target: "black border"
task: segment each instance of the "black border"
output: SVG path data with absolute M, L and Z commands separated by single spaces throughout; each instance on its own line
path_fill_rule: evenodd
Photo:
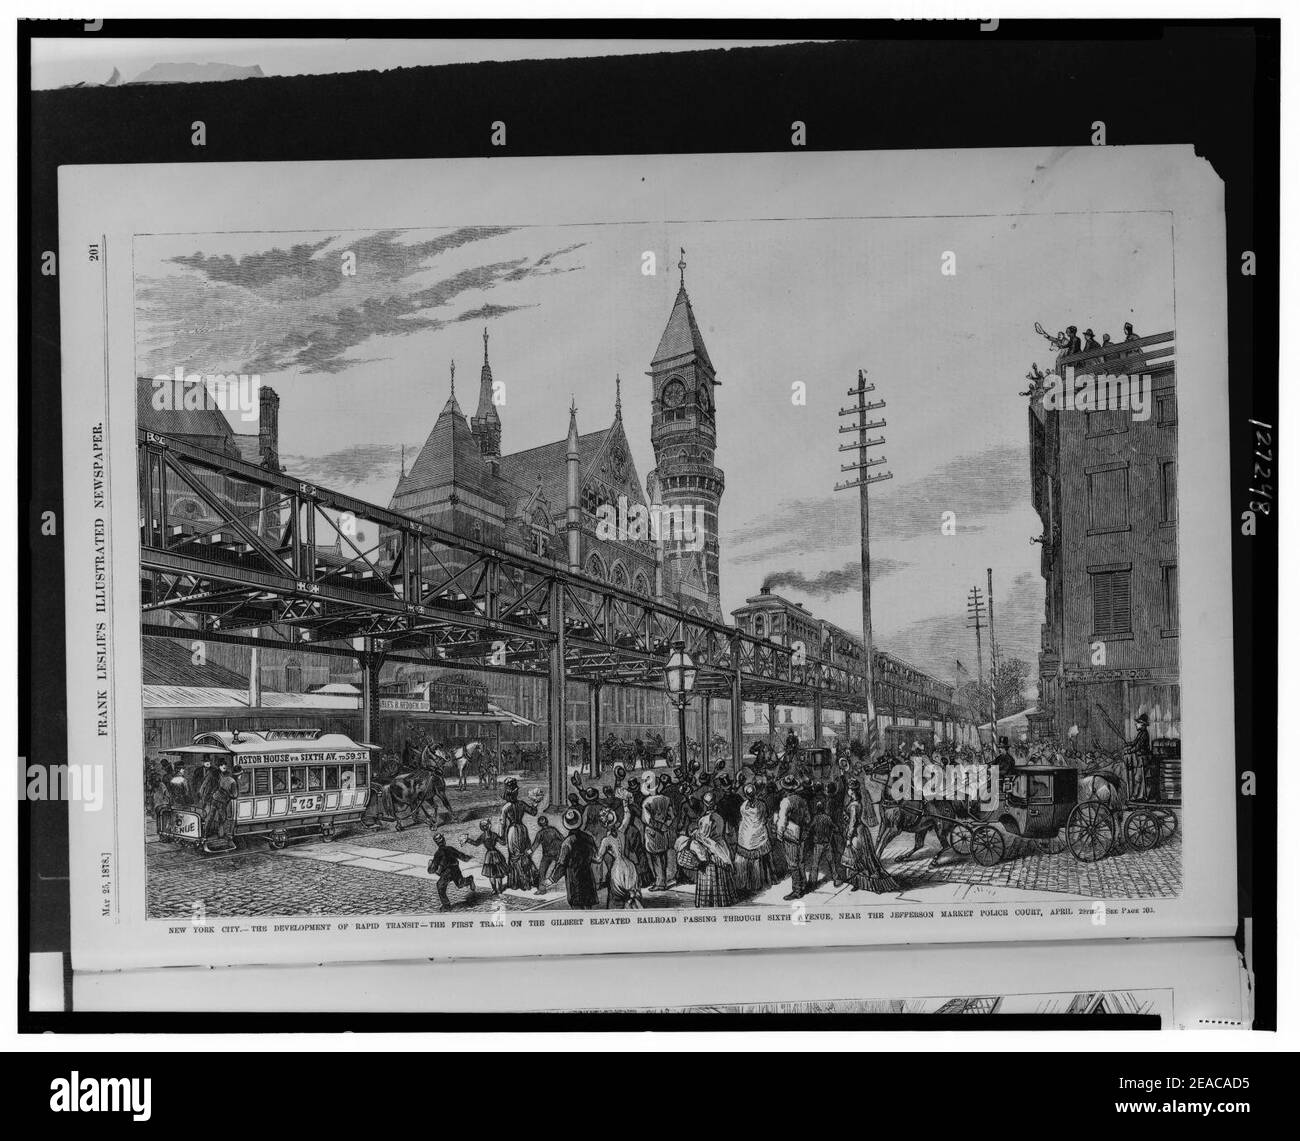
M 40 276 L 39 255 L 57 243 L 57 171 L 59 164 L 489 156 L 487 124 L 500 117 L 510 123 L 510 155 L 752 152 L 787 150 L 792 119 L 808 123 L 808 150 L 961 148 L 1087 144 L 1093 120 L 1106 121 L 1109 145 L 1192 142 L 1225 181 L 1233 517 L 1234 645 L 1237 766 L 1257 774 L 1258 795 L 1238 798 L 1239 915 L 1253 917 L 1256 1029 L 1276 1029 L 1277 515 L 1261 516 L 1256 537 L 1241 536 L 1237 515 L 1250 500 L 1254 418 L 1278 426 L 1280 23 L 1277 19 L 1008 21 L 985 34 L 975 21 L 352 21 L 108 20 L 94 33 L 78 21 L 18 22 L 19 509 L 29 520 L 19 588 L 19 756 L 55 764 L 66 754 L 62 540 L 40 536 L 40 511 L 62 507 L 58 279 Z M 567 39 L 630 38 L 834 40 L 830 43 L 618 57 L 474 64 L 213 84 L 30 91 L 30 47 L 32 38 L 482 38 Z M 273 1025 L 241 1015 L 187 1019 L 143 1015 L 31 1014 L 27 1009 L 27 953 L 69 947 L 66 810 L 59 804 L 19 805 L 19 1027 L 21 1031 L 327 1029 L 625 1029 L 620 1015 L 558 1020 L 402 1016 L 273 1016 Z M 729 1016 L 639 1018 L 639 1027 L 721 1030 Z M 791 1020 L 794 1028 L 864 1028 L 855 1017 Z M 208 123 L 208 147 L 191 148 L 188 124 L 196 117 Z M 1240 274 L 1241 250 L 1258 254 L 1258 276 Z M 744 1016 L 747 1030 L 786 1025 Z

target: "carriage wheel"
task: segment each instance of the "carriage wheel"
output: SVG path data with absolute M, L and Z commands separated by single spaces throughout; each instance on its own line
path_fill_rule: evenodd
M 1067 839 L 1072 856 L 1083 862 L 1093 862 L 1102 858 L 1109 853 L 1116 837 L 1116 827 L 1113 813 L 1099 801 L 1087 801 L 1076 805 L 1070 813 L 1066 827 Z
M 268 844 L 274 850 L 281 850 L 287 845 L 288 839 L 288 832 L 282 829 L 278 829 L 268 834 Z
M 1005 844 L 1001 831 L 990 825 L 983 825 L 974 830 L 971 840 L 971 853 L 976 863 L 985 867 L 994 865 L 1001 861 L 1005 853 Z
M 1165 842 L 1178 833 L 1178 821 L 1177 814 L 1170 808 L 1156 808 L 1151 810 L 1153 814 L 1157 816 L 1160 828 L 1159 842 Z
M 1130 849 L 1141 852 L 1155 847 L 1161 840 L 1161 819 L 1155 812 L 1145 809 L 1139 809 L 1129 814 L 1124 824 L 1123 832 L 1125 841 Z
M 970 855 L 972 848 L 972 830 L 969 825 L 962 823 L 956 823 L 950 834 L 950 843 L 954 851 L 963 856 Z
M 331 821 L 327 821 L 320 824 L 320 834 L 323 841 L 330 842 L 335 838 L 336 832 L 334 823 Z

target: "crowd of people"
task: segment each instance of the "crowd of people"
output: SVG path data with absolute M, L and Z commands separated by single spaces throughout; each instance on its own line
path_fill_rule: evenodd
M 482 849 L 482 875 L 494 895 L 511 888 L 545 895 L 562 881 L 568 907 L 644 908 L 660 895 L 689 885 L 696 908 L 730 907 L 788 881 L 787 901 L 798 900 L 824 882 L 877 893 L 897 891 L 900 886 L 883 868 L 871 831 L 879 822 L 872 800 L 864 791 L 865 770 L 855 772 L 847 762 L 837 766 L 833 779 L 816 781 L 787 751 L 777 765 L 765 766 L 756 759 L 733 775 L 720 762 L 710 769 L 697 760 L 634 772 L 616 763 L 603 786 L 586 785 L 576 771 L 557 823 L 539 812 L 540 788 L 521 800 L 517 778 L 506 778 L 499 820 L 485 819 L 455 847 L 435 828 L 435 853 L 428 866 L 444 909 L 451 908 L 447 889 L 455 884 L 476 897 L 479 886 L 460 872 L 459 863 L 474 859 L 466 849 Z
M 1130 357 L 1141 356 L 1141 346 L 1130 348 L 1123 347 L 1142 339 L 1129 321 L 1123 324 L 1123 340 L 1115 343 L 1109 333 L 1103 333 L 1099 342 L 1091 328 L 1084 329 L 1081 335 L 1076 325 L 1070 325 L 1053 336 L 1036 324 L 1036 329 L 1057 351 L 1056 375 L 1064 376 L 1065 359 L 1079 354 L 1095 352 L 1099 354 L 1080 363 L 1075 370 L 1081 373 L 1102 373 L 1114 368 L 1122 368 L 1124 361 Z M 1026 377 L 1030 382 L 1030 388 L 1021 395 L 1035 396 L 1046 388 L 1046 376 L 1035 363 Z
M 164 758 L 146 760 L 146 794 L 150 809 L 156 814 L 161 810 L 167 813 L 186 808 L 198 811 L 204 847 L 210 851 L 222 851 L 234 847 L 234 819 L 230 807 L 237 794 L 240 767 L 229 764 L 224 758 L 213 761 L 209 759 L 188 769 L 183 761 Z

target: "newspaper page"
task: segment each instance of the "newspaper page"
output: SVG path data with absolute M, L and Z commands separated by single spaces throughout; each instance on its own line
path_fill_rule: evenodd
M 82 1011 L 260 1012 L 273 1008 L 282 1013 L 402 1011 L 424 1013 L 591 1013 L 828 1015 L 833 1014 L 1133 1014 L 1158 1016 L 1162 1029 L 1238 1030 L 1250 1026 L 1250 981 L 1230 938 L 1048 943 L 936 945 L 925 948 L 923 963 L 912 948 L 869 948 L 607 956 L 575 960 L 565 957 L 536 958 L 515 971 L 492 959 L 220 968 L 158 968 L 124 972 L 79 972 L 74 980 L 74 1007 Z
M 1223 195 L 1219 176 L 1187 146 L 63 167 L 60 183 L 69 726 L 74 967 L 82 968 L 1211 935 L 1233 930 L 1235 889 Z

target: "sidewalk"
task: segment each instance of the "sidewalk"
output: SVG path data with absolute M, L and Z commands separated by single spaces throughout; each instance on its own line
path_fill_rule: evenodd
M 384 833 L 333 842 L 314 840 L 288 845 L 280 855 L 296 859 L 313 860 L 434 882 L 425 869 L 434 849 L 427 828 L 399 833 Z M 807 908 L 847 907 L 891 903 L 907 903 L 932 906 L 993 904 L 1006 905 L 1045 897 L 1043 892 L 1011 887 L 950 881 L 924 882 L 909 886 L 898 892 L 878 895 L 825 881 L 803 896 L 800 902 Z M 506 888 L 500 893 L 513 902 L 512 910 L 558 909 L 567 902 L 562 880 L 540 896 L 533 890 Z M 642 892 L 647 909 L 693 907 L 694 883 L 673 885 L 666 893 Z M 791 887 L 789 878 L 741 902 L 740 906 L 787 909 L 792 903 L 784 899 Z M 469 849 L 474 856 L 460 865 L 464 874 L 475 877 L 480 901 L 492 899 L 491 885 L 483 874 L 478 849 Z M 1053 892 L 1050 897 L 1061 902 L 1087 900 L 1091 897 Z M 460 833 L 448 829 L 447 841 L 464 852 Z

